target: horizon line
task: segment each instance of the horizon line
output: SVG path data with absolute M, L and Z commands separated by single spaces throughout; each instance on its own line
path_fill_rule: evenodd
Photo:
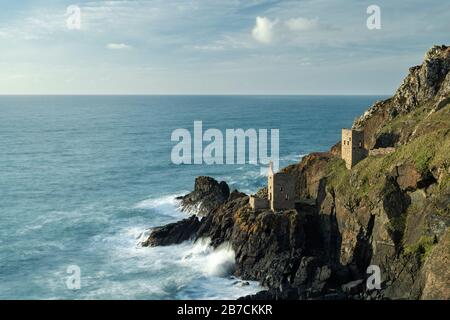
M 260 93 L 262 94 L 256 93 L 155 93 L 153 94 L 145 93 L 93 93 L 95 94 L 90 93 L 0 93 L 0 97 L 3 96 L 390 96 L 395 93 L 338 93 L 334 94 L 326 93 L 319 93 L 309 94 L 295 93 L 289 94 L 291 93 Z

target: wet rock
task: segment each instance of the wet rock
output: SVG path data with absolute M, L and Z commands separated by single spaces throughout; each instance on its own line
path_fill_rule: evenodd
M 165 246 L 174 244 L 178 244 L 188 240 L 192 239 L 198 230 L 201 224 L 197 216 L 190 216 L 192 217 L 183 220 L 160 227 L 154 228 L 147 240 L 145 240 L 141 245 L 145 247 L 150 246 Z

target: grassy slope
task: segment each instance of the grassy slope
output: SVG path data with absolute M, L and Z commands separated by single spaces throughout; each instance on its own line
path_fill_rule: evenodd
M 427 105 L 406 115 L 399 116 L 381 128 L 380 132 L 398 133 L 407 134 L 406 143 L 396 147 L 395 152 L 384 156 L 370 156 L 359 163 L 351 170 L 347 170 L 343 160 L 335 158 L 328 163 L 327 187 L 329 191 L 339 194 L 348 208 L 356 207 L 362 200 L 372 207 L 376 206 L 382 196 L 389 191 L 386 187 L 386 180 L 392 171 L 395 165 L 404 163 L 413 164 L 418 171 L 424 173 L 430 170 L 435 176 L 438 171 L 440 178 L 427 193 L 427 197 L 432 203 L 436 199 L 436 207 L 434 211 L 446 217 L 450 217 L 450 209 L 447 200 L 442 206 L 442 199 L 446 199 L 450 193 L 450 104 L 436 112 L 430 114 L 430 109 Z M 405 252 L 416 251 L 426 256 L 434 242 L 434 237 L 427 235 L 423 235 L 414 243 L 405 245 Z M 407 229 L 406 216 L 410 211 L 424 209 L 411 207 L 401 216 L 391 221 L 392 229 Z

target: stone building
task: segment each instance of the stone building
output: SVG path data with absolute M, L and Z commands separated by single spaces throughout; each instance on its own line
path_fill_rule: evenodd
M 251 195 L 249 198 L 249 202 L 252 209 L 255 210 L 260 210 L 269 208 L 269 202 L 267 198 L 262 198 L 258 197 L 255 195 Z
M 269 168 L 268 181 L 268 199 L 270 204 L 270 208 L 272 211 L 287 210 L 295 208 L 295 184 L 294 180 L 290 174 L 280 172 L 274 174 L 271 164 Z
M 267 198 L 260 198 L 254 195 L 250 196 L 249 202 L 253 210 L 270 209 L 273 211 L 279 211 L 293 209 L 295 208 L 295 182 L 293 178 L 290 174 L 281 172 L 275 173 L 273 171 L 272 162 L 269 167 L 268 178 L 268 191 Z
M 342 129 L 341 154 L 342 159 L 344 160 L 348 169 L 350 169 L 360 161 L 366 157 L 367 157 L 367 151 L 364 146 L 364 132 L 362 131 L 350 129 Z

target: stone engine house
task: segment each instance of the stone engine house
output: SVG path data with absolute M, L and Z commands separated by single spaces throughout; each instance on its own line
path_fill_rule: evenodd
M 367 151 L 364 146 L 364 132 L 359 130 L 347 129 L 342 129 L 341 152 L 341 158 L 345 161 L 347 169 L 350 169 L 360 161 L 367 157 Z
M 253 210 L 257 210 L 266 209 L 270 208 L 273 212 L 294 209 L 295 207 L 295 182 L 293 178 L 290 174 L 279 172 L 274 174 L 272 164 L 270 164 L 268 175 L 268 198 L 259 198 L 253 195 L 249 198 L 250 205 Z

